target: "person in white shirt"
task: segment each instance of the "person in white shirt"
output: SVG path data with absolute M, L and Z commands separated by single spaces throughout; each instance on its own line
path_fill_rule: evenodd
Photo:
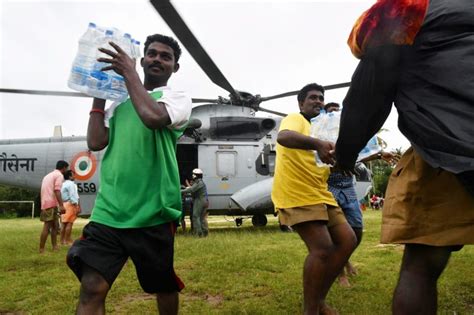
M 71 238 L 72 227 L 74 222 L 77 218 L 77 216 L 81 211 L 77 186 L 74 182 L 75 177 L 72 170 L 65 171 L 64 177 L 65 181 L 62 185 L 61 194 L 65 210 L 65 213 L 61 215 L 61 219 L 63 224 L 63 228 L 61 230 L 61 245 L 72 245 L 73 242 Z

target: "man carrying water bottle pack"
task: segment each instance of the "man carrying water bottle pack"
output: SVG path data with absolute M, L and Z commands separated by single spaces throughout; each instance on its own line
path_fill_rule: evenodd
M 157 34 L 148 37 L 145 43 L 144 56 L 140 61 L 144 74 L 143 85 L 135 68 L 135 60 L 128 56 L 117 44 L 110 42 L 114 50 L 99 48 L 101 52 L 110 57 L 97 59 L 109 65 L 101 71 L 113 70 L 124 78 L 129 95 L 128 99 L 120 103 L 116 101 L 105 111 L 105 100 L 94 98 L 89 121 L 87 136 L 88 145 L 91 150 L 96 151 L 107 148 L 102 162 L 100 178 L 101 185 L 89 224 L 84 227 L 82 237 L 73 244 L 67 256 L 67 263 L 82 283 L 76 314 L 96 314 L 105 312 L 105 301 L 107 294 L 126 261 L 131 258 L 135 266 L 139 282 L 146 293 L 157 293 L 157 301 L 160 314 L 178 314 L 178 292 L 185 286 L 174 272 L 173 259 L 175 224 L 181 215 L 181 201 L 179 176 L 175 150 L 177 140 L 182 133 L 191 113 L 191 99 L 181 92 L 175 91 L 167 86 L 168 78 L 180 68 L 178 62 L 181 52 L 178 42 L 169 37 Z

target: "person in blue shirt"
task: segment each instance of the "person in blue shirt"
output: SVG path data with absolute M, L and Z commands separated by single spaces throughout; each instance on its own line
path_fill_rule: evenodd
M 72 170 L 69 170 L 64 173 L 64 178 L 65 180 L 62 185 L 61 192 L 63 203 L 65 209 L 65 213 L 61 215 L 61 219 L 63 226 L 61 230 L 60 239 L 62 245 L 71 245 L 73 242 L 71 238 L 72 228 L 73 224 L 77 218 L 77 216 L 81 211 L 79 202 L 79 198 L 77 186 L 74 181 L 75 179 L 75 175 Z

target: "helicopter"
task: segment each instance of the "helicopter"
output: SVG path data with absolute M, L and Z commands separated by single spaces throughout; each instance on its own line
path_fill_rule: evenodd
M 183 136 L 179 139 L 177 147 L 177 158 L 182 185 L 195 167 L 202 169 L 204 174 L 203 178 L 208 190 L 209 206 L 208 210 L 210 214 L 220 214 L 235 216 L 234 220 L 237 226 L 242 224 L 242 217 L 251 217 L 253 226 L 264 226 L 267 222 L 266 214 L 274 214 L 274 208 L 270 198 L 272 177 L 274 171 L 276 138 L 281 119 L 287 114 L 261 107 L 261 103 L 279 98 L 297 95 L 298 90 L 266 97 L 237 90 L 231 85 L 185 23 L 170 1 L 162 0 L 151 0 L 151 3 L 193 58 L 213 83 L 229 92 L 229 96 L 215 99 L 192 99 L 193 103 L 201 105 L 193 107 L 191 117 Z M 66 160 L 75 174 L 81 200 L 82 215 L 90 215 L 99 187 L 99 173 L 101 161 L 105 151 L 93 152 L 88 151 L 85 137 L 63 137 L 60 133 L 52 137 L 14 140 L 0 140 L 0 183 L 39 191 L 42 178 L 53 169 L 57 160 Z M 81 93 L 71 92 L 7 89 L 0 89 L 1 93 L 14 93 L 52 96 L 89 97 Z M 357 190 L 362 196 L 367 192 L 371 183 L 370 179 L 357 181 Z M 326 90 L 348 87 L 349 82 L 325 86 Z M 259 111 L 269 113 L 272 117 L 258 117 L 254 114 Z

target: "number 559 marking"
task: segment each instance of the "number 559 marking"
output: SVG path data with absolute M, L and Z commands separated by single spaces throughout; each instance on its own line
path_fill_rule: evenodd
M 77 183 L 78 191 L 80 193 L 86 193 L 84 194 L 90 193 L 94 193 L 97 191 L 96 186 L 94 183 L 89 183 L 86 182 L 82 183 Z

